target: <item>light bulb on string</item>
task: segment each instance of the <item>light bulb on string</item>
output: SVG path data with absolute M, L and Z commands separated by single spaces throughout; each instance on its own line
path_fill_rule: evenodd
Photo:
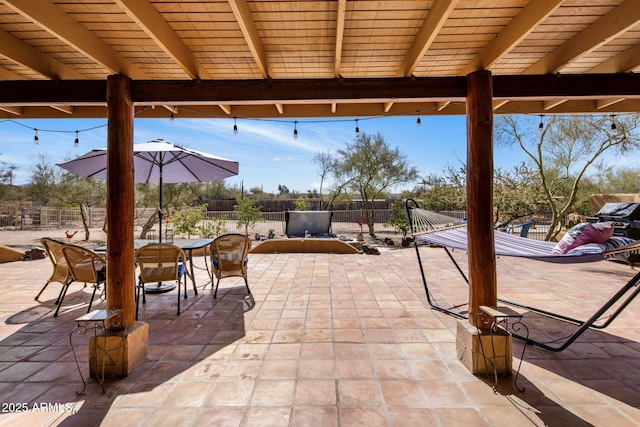
M 358 124 L 358 119 L 355 119 L 356 123 L 355 134 L 356 138 L 359 138 L 360 136 L 360 130 Z
M 538 128 L 538 133 L 542 133 L 544 128 L 543 119 L 544 115 L 541 114 L 540 117 L 540 122 Z
M 74 147 L 77 148 L 79 147 L 79 135 L 78 137 L 79 132 L 80 131 L 76 130 L 76 137 L 74 143 Z
M 169 119 L 170 123 L 174 123 L 175 121 L 175 107 L 172 107 L 172 110 L 170 114 L 170 118 Z
M 238 131 L 238 128 L 236 122 L 236 117 L 234 117 L 234 121 L 233 130 L 234 135 L 237 135 Z
M 610 115 L 611 119 L 611 124 L 610 129 L 612 133 L 617 133 L 617 126 L 615 122 L 615 114 L 612 114 Z
M 298 121 L 294 121 L 294 128 L 293 135 L 294 139 L 298 139 L 297 122 Z
M 38 129 L 33 129 L 35 130 L 34 143 L 35 145 L 39 145 Z
M 420 128 L 422 124 L 421 125 L 421 120 L 420 116 L 418 116 L 416 122 L 416 127 L 419 128 Z

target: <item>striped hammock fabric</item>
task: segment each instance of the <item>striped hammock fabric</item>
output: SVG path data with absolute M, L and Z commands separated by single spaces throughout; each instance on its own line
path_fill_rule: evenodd
M 565 254 L 551 253 L 556 243 L 530 239 L 495 230 L 494 235 L 495 252 L 497 256 L 509 256 L 530 258 L 553 262 L 566 262 L 570 263 L 595 261 L 604 259 L 602 252 L 612 247 L 608 245 L 592 243 L 579 246 Z M 467 226 L 455 227 L 416 236 L 418 240 L 431 244 L 448 248 L 467 250 L 468 246 L 467 239 Z M 621 237 L 613 237 L 613 245 L 622 246 L 631 240 Z

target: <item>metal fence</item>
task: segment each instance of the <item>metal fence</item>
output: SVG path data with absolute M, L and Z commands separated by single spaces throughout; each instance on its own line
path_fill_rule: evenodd
M 63 208 L 27 206 L 14 206 L 0 205 L 0 230 L 81 230 L 83 226 L 80 208 L 67 207 Z M 361 228 L 356 221 L 365 217 L 363 209 L 332 211 L 331 232 L 335 234 L 353 234 L 361 231 L 368 232 L 366 225 Z M 271 229 L 278 235 L 283 235 L 285 231 L 285 212 L 262 212 L 262 220 L 248 229 L 249 235 L 259 234 L 267 235 Z M 217 218 L 226 218 L 222 224 L 224 232 L 245 232 L 244 226 L 239 227 L 237 223 L 237 213 L 233 211 L 208 211 L 205 220 L 199 225 L 213 227 Z M 89 229 L 100 229 L 104 228 L 106 217 L 106 209 L 102 207 L 91 207 L 86 210 Z M 391 213 L 391 209 L 377 209 L 373 211 L 375 232 L 395 232 L 394 228 L 386 225 Z M 135 209 L 134 234 L 138 237 L 149 217 L 155 213 L 155 209 L 151 208 L 143 209 Z M 549 227 L 549 221 L 541 218 L 533 218 L 534 225 L 529 232 L 528 238 L 543 240 Z M 463 211 L 446 211 L 438 213 L 458 219 L 463 219 L 467 214 Z M 167 224 L 163 229 L 171 229 L 171 224 Z M 157 233 L 158 225 L 151 229 Z

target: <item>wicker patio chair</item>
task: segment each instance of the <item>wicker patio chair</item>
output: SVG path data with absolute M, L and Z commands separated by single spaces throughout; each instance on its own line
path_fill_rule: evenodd
M 87 312 L 90 312 L 97 291 L 106 281 L 106 260 L 91 250 L 75 245 L 64 245 L 61 250 L 71 275 L 71 280 L 63 288 L 60 300 L 54 316 L 56 316 L 69 286 L 74 281 L 92 285 L 93 289 Z
M 211 243 L 210 248 L 212 260 L 212 283 L 215 275 L 216 281 L 214 293 L 214 298 L 217 298 L 217 292 L 220 280 L 227 277 L 243 277 L 249 295 L 251 294 L 247 277 L 248 252 L 251 247 L 251 240 L 246 236 L 242 234 L 229 233 L 218 237 Z
M 178 293 L 177 315 L 180 315 L 180 287 L 184 271 L 184 265 L 180 262 L 186 260 L 184 251 L 177 246 L 167 243 L 150 243 L 135 251 L 135 258 L 138 264 L 140 271 L 138 283 L 136 287 L 136 321 L 138 318 L 140 294 L 142 293 L 143 303 L 146 303 L 146 297 L 145 284 L 157 282 L 170 281 L 177 281 Z M 184 280 L 184 297 L 187 298 L 186 280 Z
M 49 238 L 42 238 L 41 242 L 53 266 L 53 270 L 51 275 L 34 299 L 38 302 L 40 296 L 51 282 L 58 282 L 62 284 L 64 289 L 72 279 L 65 259 L 62 252 L 62 248 L 65 244 L 63 242 Z M 55 303 L 58 305 L 60 301 L 60 295 Z

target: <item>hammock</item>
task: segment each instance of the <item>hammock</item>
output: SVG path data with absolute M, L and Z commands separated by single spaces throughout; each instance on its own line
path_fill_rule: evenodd
M 627 259 L 627 255 L 640 253 L 640 241 L 635 242 L 623 237 L 612 238 L 607 244 L 598 244 L 592 243 L 580 246 L 565 254 L 551 252 L 556 243 L 529 239 L 494 230 L 495 252 L 497 256 L 507 256 L 522 257 L 549 262 L 588 262 L 606 259 Z M 467 229 L 465 224 L 454 225 L 455 219 L 448 217 L 449 221 L 443 221 L 443 216 L 418 208 L 414 199 L 405 199 L 405 206 L 414 240 L 415 249 L 428 303 L 434 309 L 462 319 L 468 319 L 467 315 L 459 311 L 457 307 L 443 307 L 435 302 L 429 290 L 419 250 L 419 241 L 442 247 L 467 284 L 470 282 L 448 249 L 467 250 Z M 513 336 L 530 344 L 552 351 L 563 351 L 589 328 L 600 329 L 606 328 L 640 292 L 640 273 L 638 273 L 588 319 L 584 321 L 515 302 L 502 299 L 497 301 L 578 325 L 578 329 L 559 346 L 554 346 L 525 337 L 513 332 Z M 613 306 L 630 292 L 628 296 L 604 322 L 599 324 L 595 323 Z M 438 215 L 438 221 L 434 221 L 435 215 Z
M 589 262 L 603 259 L 602 253 L 608 248 L 603 244 L 591 243 L 579 246 L 565 254 L 559 254 L 551 251 L 557 245 L 553 242 L 535 240 L 526 238 L 500 231 L 494 230 L 495 255 L 500 256 L 509 256 L 530 258 L 553 262 Z M 459 226 L 416 236 L 418 240 L 434 245 L 467 251 L 467 226 Z M 611 247 L 618 247 L 630 242 L 627 238 L 614 238 L 615 243 Z

